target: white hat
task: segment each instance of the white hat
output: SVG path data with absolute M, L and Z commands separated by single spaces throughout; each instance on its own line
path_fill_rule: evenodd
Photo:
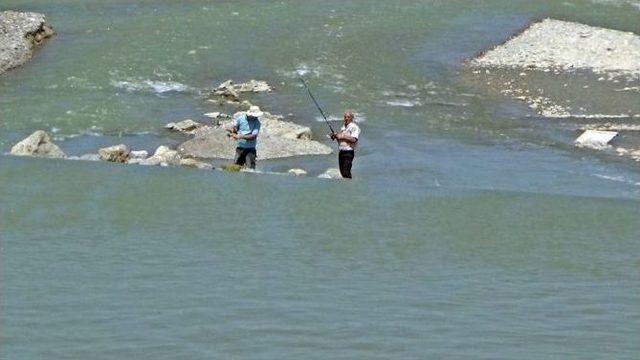
M 251 106 L 247 112 L 246 111 L 247 116 L 256 117 L 256 118 L 259 117 L 263 116 L 264 114 L 258 106 Z

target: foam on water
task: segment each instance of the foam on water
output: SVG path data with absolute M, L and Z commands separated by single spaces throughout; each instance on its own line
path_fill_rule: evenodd
M 416 99 L 417 100 L 396 100 L 386 101 L 386 104 L 390 106 L 401 107 L 413 107 L 422 105 L 420 101 Z
M 161 81 L 145 79 L 146 80 L 113 80 L 109 83 L 114 87 L 124 89 L 129 92 L 152 92 L 156 94 L 162 94 L 170 92 L 187 92 L 192 90 L 192 88 L 184 84 L 173 81 Z
M 363 113 L 356 112 L 355 114 L 354 112 L 355 118 L 355 122 L 358 123 L 363 123 L 367 121 L 367 116 Z M 332 122 L 342 122 L 343 118 L 342 115 L 328 115 L 327 117 L 327 121 Z M 321 116 L 316 116 L 315 119 L 318 122 L 323 122 L 325 121 L 323 117 Z

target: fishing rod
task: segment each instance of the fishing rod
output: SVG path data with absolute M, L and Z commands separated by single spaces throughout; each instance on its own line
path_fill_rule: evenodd
M 317 108 L 321 114 L 325 122 L 331 131 L 332 138 L 333 140 L 336 134 L 336 133 L 326 117 L 324 112 L 318 103 L 311 91 L 308 85 L 304 79 L 301 74 L 300 75 L 296 69 L 296 74 L 298 78 L 302 83 Z

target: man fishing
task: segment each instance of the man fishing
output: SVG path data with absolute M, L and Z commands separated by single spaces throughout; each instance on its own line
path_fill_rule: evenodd
M 355 156 L 355 150 L 359 135 L 360 135 L 360 129 L 354 121 L 354 113 L 350 109 L 345 112 L 343 117 L 344 123 L 340 131 L 336 133 L 327 118 L 324 112 L 313 95 L 308 85 L 300 73 L 296 72 L 299 79 L 307 91 L 331 132 L 330 136 L 332 140 L 338 141 L 339 145 L 339 169 L 343 178 L 352 178 L 351 171 L 353 160 Z
M 331 134 L 331 138 L 338 141 L 339 145 L 339 152 L 338 159 L 340 172 L 343 178 L 352 178 L 351 170 L 353 161 L 355 156 L 355 151 L 360 133 L 360 128 L 354 121 L 354 114 L 351 110 L 347 110 L 343 116 L 344 123 L 339 132 Z
M 244 114 L 239 115 L 236 119 L 234 126 L 227 130 L 230 134 L 229 136 L 238 141 L 237 142 L 235 161 L 235 165 L 245 166 L 248 162 L 248 166 L 252 169 L 255 169 L 257 153 L 256 150 L 257 138 L 259 134 L 261 125 L 259 118 L 264 114 L 258 106 L 251 106 L 248 111 Z

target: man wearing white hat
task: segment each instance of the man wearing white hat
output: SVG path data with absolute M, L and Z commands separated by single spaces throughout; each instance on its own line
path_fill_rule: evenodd
M 244 114 L 239 115 L 236 119 L 235 125 L 230 129 L 228 129 L 231 137 L 237 141 L 235 164 L 242 166 L 246 164 L 252 169 L 255 169 L 256 158 L 257 154 L 256 150 L 257 138 L 259 134 L 261 125 L 259 118 L 264 114 L 258 106 L 251 106 L 248 111 Z

